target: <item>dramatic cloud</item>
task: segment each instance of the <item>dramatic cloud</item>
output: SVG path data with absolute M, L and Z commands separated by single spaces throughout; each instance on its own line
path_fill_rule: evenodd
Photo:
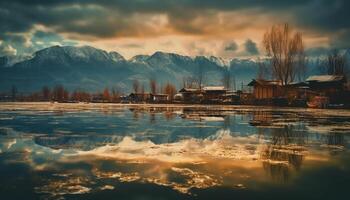
M 225 47 L 225 51 L 236 51 L 238 48 L 238 46 L 236 42 L 232 42 L 230 43 Z
M 331 48 L 350 48 L 350 25 L 348 8 L 350 7 L 350 1 L 342 0 L 298 0 L 290 1 L 268 0 L 223 0 L 219 1 L 207 0 L 102 0 L 62 0 L 58 1 L 52 0 L 41 1 L 37 0 L 1 0 L 0 5 L 0 38 L 6 45 L 10 45 L 20 53 L 29 52 L 44 46 L 48 46 L 52 43 L 64 44 L 69 41 L 75 44 L 89 44 L 104 48 L 114 49 L 118 47 L 125 47 L 129 53 L 133 49 L 142 49 L 135 47 L 142 46 L 148 51 L 156 51 L 158 47 L 166 49 L 170 47 L 153 43 L 155 42 L 164 42 L 164 37 L 173 37 L 179 40 L 171 40 L 180 46 L 174 51 L 189 53 L 185 48 L 193 41 L 206 40 L 208 44 L 214 42 L 218 45 L 235 37 L 236 44 L 241 44 L 250 39 L 259 44 L 264 31 L 273 24 L 287 22 L 303 32 L 308 48 L 326 47 Z M 258 55 L 256 44 L 246 43 L 246 50 L 252 55 Z M 224 49 L 228 51 L 236 51 L 233 44 L 228 44 Z M 47 35 L 43 34 L 35 35 L 36 30 L 50 33 Z M 227 54 L 218 48 L 216 54 Z M 200 49 L 209 49 L 208 45 Z M 140 41 L 144 42 L 141 46 Z
M 247 53 L 251 55 L 255 55 L 259 54 L 259 51 L 255 42 L 254 42 L 250 39 L 248 39 L 244 44 L 245 49 Z

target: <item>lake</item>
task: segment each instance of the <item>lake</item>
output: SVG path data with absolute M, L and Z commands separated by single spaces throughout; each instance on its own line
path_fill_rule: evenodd
M 349 197 L 350 173 L 350 110 L 328 110 L 242 106 L 136 105 L 102 104 L 15 103 L 0 103 L 0 191 L 1 199 L 126 199 L 345 199 Z

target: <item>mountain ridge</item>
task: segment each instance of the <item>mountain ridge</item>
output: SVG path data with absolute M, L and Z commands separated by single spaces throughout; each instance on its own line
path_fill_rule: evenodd
M 45 85 L 52 87 L 58 84 L 62 84 L 71 91 L 80 88 L 91 92 L 103 90 L 106 86 L 110 88 L 114 87 L 126 93 L 132 91 L 132 81 L 137 80 L 148 89 L 149 79 L 156 79 L 159 84 L 163 85 L 168 82 L 172 83 L 179 88 L 181 87 L 185 78 L 198 76 L 199 71 L 204 72 L 204 83 L 207 85 L 221 85 L 223 73 L 228 70 L 231 75 L 235 76 L 235 80 L 237 85 L 245 84 L 252 79 L 256 77 L 258 67 L 255 61 L 250 59 L 239 59 L 235 58 L 228 60 L 213 56 L 199 56 L 191 57 L 173 53 L 158 51 L 150 55 L 137 55 L 127 60 L 120 54 L 114 51 L 108 52 L 104 50 L 88 46 L 74 47 L 76 46 L 53 46 L 36 51 L 31 58 L 21 59 L 17 62 L 13 62 L 11 66 L 7 63 L 0 61 L 0 92 L 9 91 L 14 84 L 20 91 L 26 92 L 39 91 Z

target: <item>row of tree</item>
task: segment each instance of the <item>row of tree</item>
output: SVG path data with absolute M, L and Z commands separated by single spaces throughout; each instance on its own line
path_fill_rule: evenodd
M 67 88 L 62 85 L 57 85 L 51 88 L 45 85 L 41 90 L 42 91 L 33 92 L 27 95 L 18 94 L 18 90 L 16 86 L 12 86 L 11 96 L 8 100 L 17 101 L 47 101 L 70 102 L 91 102 L 95 101 L 104 102 L 119 102 L 122 94 L 118 89 L 112 88 L 110 91 L 107 87 L 102 92 L 91 93 L 81 89 L 77 89 L 70 93 Z
M 167 94 L 169 98 L 168 97 L 169 101 L 172 101 L 174 96 L 177 92 L 176 86 L 173 84 L 169 82 L 168 82 L 164 85 L 159 86 L 157 83 L 156 79 L 153 78 L 149 80 L 149 87 L 150 89 L 149 93 L 154 94 L 159 94 L 159 93 L 163 94 Z M 145 85 L 140 83 L 139 81 L 135 79 L 133 82 L 133 92 L 136 94 L 146 94 L 145 87 Z

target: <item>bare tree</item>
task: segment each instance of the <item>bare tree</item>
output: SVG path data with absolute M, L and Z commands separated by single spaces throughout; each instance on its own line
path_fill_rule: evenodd
M 231 75 L 230 71 L 228 67 L 225 67 L 223 71 L 222 77 L 222 81 L 223 85 L 226 89 L 230 89 L 231 87 Z
M 196 83 L 197 84 L 199 89 L 201 89 L 205 79 L 205 72 L 202 66 L 198 65 L 197 72 L 195 76 L 194 75 L 194 79 Z
M 196 77 L 192 76 L 187 76 L 189 77 L 184 77 L 183 80 L 183 87 L 186 88 L 199 88 L 198 85 L 198 81 L 197 81 L 198 79 Z
M 142 84 L 141 89 L 141 94 L 144 95 L 145 93 L 145 88 L 144 84 Z
M 63 85 L 57 85 L 54 87 L 53 94 L 53 99 L 57 101 L 63 101 L 64 99 L 65 94 L 63 93 L 65 93 L 65 89 L 64 89 Z
M 107 101 L 108 102 L 109 102 L 111 98 L 109 97 L 111 97 L 110 94 L 109 89 L 106 87 L 103 92 L 103 100 Z
M 173 100 L 173 98 L 177 91 L 176 92 L 176 87 L 168 82 L 164 88 L 164 91 L 163 92 L 168 95 L 169 101 L 172 102 Z
M 156 94 L 157 92 L 157 85 L 156 80 L 152 78 L 151 80 L 150 78 L 150 89 L 152 94 Z
M 48 86 L 44 86 L 42 89 L 42 93 L 43 99 L 47 101 L 51 99 L 51 92 L 49 87 Z
M 16 86 L 14 85 L 12 85 L 11 90 L 12 100 L 15 101 L 17 100 L 17 96 L 18 90 Z
M 339 51 L 335 49 L 330 52 L 329 53 L 326 60 L 323 63 L 324 70 L 327 74 L 332 75 L 342 75 L 346 76 L 347 74 L 347 59 L 345 54 L 342 55 Z
M 119 100 L 120 97 L 120 93 L 121 94 L 118 88 L 114 87 L 112 89 L 112 98 L 111 98 L 113 102 L 119 102 L 120 98 Z
M 140 88 L 140 84 L 138 80 L 135 79 L 133 82 L 133 87 L 134 93 L 138 93 Z
M 272 73 L 269 73 L 268 67 L 268 63 L 265 61 L 259 58 L 257 62 L 258 68 L 257 77 L 255 78 L 265 80 L 270 78 L 271 74 Z
M 294 81 L 299 72 L 301 64 L 305 64 L 305 59 L 304 46 L 302 38 L 302 34 L 299 32 L 294 33 L 287 23 L 283 25 L 276 25 L 274 26 L 264 34 L 263 45 L 267 53 L 267 56 L 270 57 L 272 69 L 272 73 L 274 77 L 281 81 L 283 85 L 287 85 L 289 83 Z

